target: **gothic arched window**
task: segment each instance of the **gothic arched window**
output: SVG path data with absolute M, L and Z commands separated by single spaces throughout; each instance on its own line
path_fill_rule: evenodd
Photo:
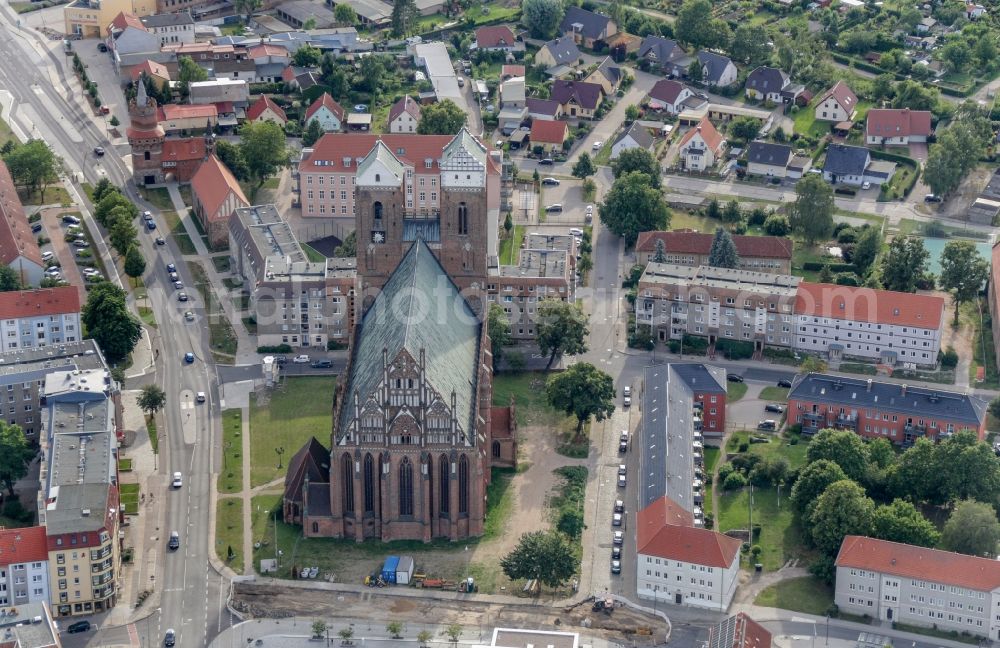
M 342 493 L 342 509 L 345 513 L 354 514 L 354 503 L 353 462 L 349 454 L 345 453 L 342 457 L 342 479 L 343 483 L 341 491 Z
M 460 202 L 458 208 L 458 235 L 468 235 L 468 210 L 465 202 Z
M 413 516 L 413 474 L 412 465 L 408 458 L 404 458 L 399 469 L 399 512 L 400 516 Z
M 492 444 L 492 454 L 494 458 L 499 458 L 501 455 L 501 445 L 499 441 L 494 441 Z
M 372 210 L 373 219 L 378 220 L 383 217 L 383 207 L 382 203 L 377 201 L 373 203 Z
M 469 494 L 469 470 L 468 461 L 465 455 L 461 455 L 459 462 L 458 476 L 459 480 L 459 514 L 468 514 Z
M 364 497 L 364 513 L 370 513 L 374 511 L 374 496 L 375 491 L 374 484 L 375 476 L 374 461 L 371 454 L 366 454 L 363 467 Z
M 439 459 L 439 472 L 440 476 L 439 487 L 439 513 L 446 517 L 450 510 L 449 471 L 449 461 L 446 455 L 442 454 Z

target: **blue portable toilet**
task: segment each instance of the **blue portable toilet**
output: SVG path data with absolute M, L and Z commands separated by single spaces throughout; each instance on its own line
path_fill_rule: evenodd
M 399 556 L 388 556 L 385 562 L 382 571 L 382 577 L 385 582 L 396 584 L 396 573 L 399 562 Z

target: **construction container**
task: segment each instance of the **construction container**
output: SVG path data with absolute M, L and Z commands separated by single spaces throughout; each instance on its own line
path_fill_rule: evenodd
M 399 557 L 395 556 L 388 556 L 384 564 L 382 571 L 382 578 L 387 583 L 396 583 L 396 573 L 399 562 Z
M 414 561 L 412 557 L 406 556 L 401 556 L 396 569 L 396 584 L 403 585 L 407 585 L 412 581 L 414 570 Z

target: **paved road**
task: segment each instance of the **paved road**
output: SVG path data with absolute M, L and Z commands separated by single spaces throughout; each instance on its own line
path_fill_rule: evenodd
M 174 492 L 163 491 L 169 499 L 164 527 L 146 545 L 160 557 L 157 575 L 149 585 L 161 592 L 160 612 L 132 627 L 149 646 L 159 642 L 166 627 L 175 627 L 180 635 L 179 645 L 202 646 L 229 624 L 229 615 L 222 613 L 228 582 L 210 569 L 208 562 L 211 494 L 210 483 L 218 461 L 215 403 L 217 399 L 210 376 L 215 375 L 200 303 L 187 306 L 199 316 L 195 323 L 185 324 L 163 268 L 167 260 L 180 260 L 180 253 L 172 244 L 156 247 L 147 233 L 140 233 L 139 238 L 148 262 L 149 303 L 160 325 L 154 334 L 154 346 L 160 353 L 155 381 L 165 386 L 170 403 L 165 412 L 166 422 L 158 478 L 166 487 L 169 473 L 177 470 L 184 475 L 184 488 Z M 27 33 L 15 27 L 17 19 L 5 4 L 0 14 L 0 88 L 10 93 L 16 106 L 11 119 L 30 136 L 44 138 L 63 159 L 68 172 L 81 171 L 88 182 L 94 183 L 107 176 L 141 205 L 120 154 L 128 151 L 114 151 L 101 130 L 74 100 L 75 93 L 57 74 L 60 61 L 52 54 L 35 45 Z M 73 637 L 73 646 L 82 639 L 90 646 L 130 643 L 126 627 Z M 164 557 L 166 534 L 177 529 L 184 539 L 181 552 Z M 209 403 L 194 408 L 193 396 L 198 390 L 213 393 Z M 98 144 L 108 149 L 108 155 L 97 162 L 90 151 Z M 194 365 L 182 366 L 182 355 L 191 350 L 199 357 Z M 183 264 L 177 264 L 185 285 L 193 284 Z M 106 254 L 108 247 L 98 240 L 98 251 Z M 167 223 L 157 215 L 161 232 Z M 103 59 L 90 65 L 108 64 Z M 96 232 L 92 219 L 89 225 Z

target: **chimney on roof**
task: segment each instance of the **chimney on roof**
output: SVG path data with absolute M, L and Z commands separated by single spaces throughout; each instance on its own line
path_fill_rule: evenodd
M 901 390 L 901 395 L 904 396 L 906 395 L 907 389 L 907 385 L 905 384 L 903 384 Z
M 867 379 L 867 386 L 866 390 L 867 392 L 871 392 L 873 382 L 872 379 Z

